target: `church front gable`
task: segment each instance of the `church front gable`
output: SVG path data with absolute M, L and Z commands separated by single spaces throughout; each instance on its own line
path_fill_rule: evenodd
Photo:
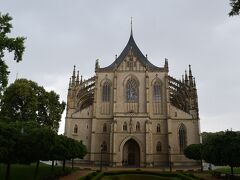
M 127 55 L 117 69 L 117 71 L 140 71 L 144 72 L 146 69 L 146 67 L 141 63 L 136 55 L 134 55 L 134 53 L 130 50 Z

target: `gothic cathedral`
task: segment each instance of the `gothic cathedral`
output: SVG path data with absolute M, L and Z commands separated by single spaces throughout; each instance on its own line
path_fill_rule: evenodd
M 184 149 L 187 145 L 200 143 L 200 133 L 198 107 L 198 101 L 196 84 L 189 64 L 189 72 L 185 72 L 185 74 L 180 81 L 169 75 L 168 59 L 165 59 L 164 67 L 158 67 L 152 64 L 148 59 L 140 50 L 136 44 L 131 30 L 129 41 L 120 56 L 116 57 L 114 62 L 108 66 L 101 68 L 97 59 L 95 67 L 95 75 L 88 79 L 82 79 L 76 71 L 74 66 L 73 74 L 70 80 L 67 99 L 67 108 L 65 126 L 65 135 L 83 142 L 87 146 L 88 154 L 79 162 L 95 165 L 99 164 L 101 157 L 104 164 L 108 166 L 117 167 L 167 167 L 170 165 L 174 167 L 188 167 L 199 166 L 198 162 L 186 158 L 183 153 Z

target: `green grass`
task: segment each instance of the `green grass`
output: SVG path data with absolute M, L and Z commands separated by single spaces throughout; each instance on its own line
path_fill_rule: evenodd
M 124 174 L 120 175 L 106 176 L 104 176 L 100 179 L 102 180 L 135 180 L 133 179 L 142 180 L 150 180 L 148 179 L 155 180 L 181 180 L 180 178 L 174 177 L 164 177 L 153 175 L 136 174 Z
M 101 172 L 95 172 L 91 173 L 84 177 L 82 177 L 78 180 L 131 180 L 135 179 L 140 180 L 149 180 L 147 179 L 156 180 L 191 180 L 202 179 L 191 174 L 187 173 L 180 173 L 160 172 L 153 172 L 138 170 L 126 170 L 124 171 L 111 171 L 105 172 L 99 173 Z
M 10 175 L 10 179 L 13 180 L 20 180 L 18 179 L 30 180 L 34 179 L 34 175 L 36 164 L 27 165 L 13 164 L 12 166 L 11 164 Z M 50 179 L 55 175 L 57 174 L 61 174 L 63 175 L 64 173 L 61 166 L 56 167 L 55 165 L 54 170 L 54 172 L 52 173 L 50 165 L 45 165 L 47 164 L 40 163 L 39 165 L 38 174 L 36 179 L 39 180 L 41 180 L 47 177 Z M 0 180 L 1 178 L 4 179 L 5 177 L 6 169 L 6 165 L 4 164 L 0 164 Z M 65 169 L 65 173 L 69 173 L 72 171 L 71 168 L 66 167 Z
M 229 167 L 225 167 L 217 169 L 215 171 L 223 173 L 227 173 L 231 174 L 231 168 Z M 233 168 L 234 175 L 235 174 L 240 174 L 240 167 L 236 168 Z

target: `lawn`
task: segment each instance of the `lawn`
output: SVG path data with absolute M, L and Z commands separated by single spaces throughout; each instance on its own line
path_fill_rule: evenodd
M 13 180 L 20 180 L 18 179 L 30 180 L 34 179 L 34 175 L 36 164 L 27 165 L 13 164 L 15 165 L 11 165 L 10 174 L 10 179 Z M 41 180 L 46 177 L 51 177 L 55 174 L 64 174 L 63 170 L 62 172 L 62 167 L 58 166 L 59 167 L 54 167 L 54 172 L 51 171 L 51 167 L 52 166 L 41 163 L 40 163 L 38 171 L 38 175 L 36 179 L 39 180 Z M 0 178 L 4 179 L 6 171 L 6 165 L 2 164 L 0 164 Z M 66 173 L 70 173 L 71 171 L 71 169 L 66 167 L 65 170 Z
M 87 180 L 91 179 L 98 180 L 135 180 L 133 179 L 142 180 L 150 180 L 148 179 L 155 180 L 189 180 L 202 179 L 197 177 L 192 174 L 186 173 L 180 173 L 160 172 L 154 172 L 138 170 L 125 170 L 123 171 L 110 171 L 99 173 L 101 172 L 95 172 L 91 173 L 84 177 L 82 177 L 78 180 Z
M 222 167 L 224 168 L 219 168 L 214 171 L 217 171 L 218 172 L 231 174 L 231 168 L 229 167 Z M 236 168 L 233 168 L 234 175 L 235 174 L 240 174 L 240 167 Z
M 142 180 L 150 180 L 148 179 L 155 180 L 181 180 L 180 178 L 174 177 L 164 177 L 152 175 L 136 174 L 124 174 L 120 175 L 106 176 L 104 176 L 99 180 L 135 180 L 133 179 Z

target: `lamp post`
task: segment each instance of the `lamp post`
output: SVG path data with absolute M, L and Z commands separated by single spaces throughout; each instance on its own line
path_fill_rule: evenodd
M 100 149 L 101 153 L 100 151 L 100 171 L 102 171 L 102 156 L 103 148 L 103 144 L 101 144 Z
M 168 148 L 169 152 L 169 168 L 170 172 L 172 172 L 172 168 L 171 155 L 171 147 L 170 144 Z

